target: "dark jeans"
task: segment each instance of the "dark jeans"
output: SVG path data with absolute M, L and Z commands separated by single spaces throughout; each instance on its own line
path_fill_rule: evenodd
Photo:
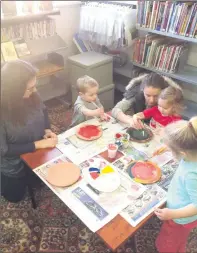
M 28 185 L 30 185 L 30 187 L 35 187 L 42 183 L 41 182 L 41 181 L 37 175 L 32 172 L 30 168 L 26 167 L 25 170 L 25 175 L 22 177 L 17 178 L 11 177 L 6 176 L 1 173 L 1 194 L 4 198 L 10 202 L 14 202 L 15 203 L 20 201 L 23 199 Z

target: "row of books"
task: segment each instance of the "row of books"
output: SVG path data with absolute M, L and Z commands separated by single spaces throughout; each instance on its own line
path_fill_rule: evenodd
M 26 43 L 24 40 L 25 39 L 17 39 L 13 41 L 10 41 L 1 43 L 1 62 L 5 61 L 5 62 L 13 60 L 17 60 L 16 59 L 30 54 L 30 52 Z
M 138 2 L 137 21 L 137 25 L 141 27 L 149 28 L 155 30 L 176 34 L 193 38 L 197 38 L 197 2 L 194 1 L 192 2 L 160 1 L 147 1 L 139 0 Z
M 165 37 L 166 36 L 152 35 L 148 34 L 144 37 L 139 37 L 134 40 L 133 55 L 133 61 L 137 63 L 148 67 L 157 69 L 161 71 L 169 72 L 173 73 L 177 71 L 177 68 L 179 63 L 180 57 L 181 57 L 183 53 L 185 53 L 188 48 L 188 43 L 186 42 L 182 42 L 182 41 L 171 38 L 170 39 Z
M 39 39 L 39 38 L 52 36 L 56 34 L 55 20 L 51 19 L 45 19 L 43 20 L 34 22 L 26 23 L 15 25 L 11 25 L 7 27 L 2 27 L 1 30 L 1 41 L 4 42 L 12 40 L 18 38 L 24 38 L 25 40 L 32 39 Z

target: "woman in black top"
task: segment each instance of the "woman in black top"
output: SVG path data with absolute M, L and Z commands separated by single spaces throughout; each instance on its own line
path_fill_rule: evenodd
M 37 71 L 30 63 L 20 60 L 11 62 L 5 63 L 1 70 L 1 98 L 1 122 L 0 126 L 1 154 L 1 193 L 8 201 L 17 202 L 23 198 L 27 184 L 27 174 L 30 170 L 21 159 L 20 155 L 25 153 L 32 152 L 38 149 L 55 147 L 57 143 L 57 135 L 51 131 L 47 111 L 38 94 L 36 88 L 36 75 Z

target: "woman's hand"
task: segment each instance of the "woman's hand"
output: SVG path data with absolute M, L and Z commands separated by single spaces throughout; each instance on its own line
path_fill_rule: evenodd
M 167 208 L 162 208 L 164 209 L 157 208 L 154 213 L 155 213 L 157 217 L 161 220 L 168 220 L 173 219 L 173 213 L 171 209 Z
M 54 148 L 56 145 L 58 141 L 57 138 L 46 138 L 48 139 L 44 139 L 39 141 L 34 142 L 35 146 L 36 151 L 38 149 L 50 148 Z
M 45 132 L 45 134 L 43 138 L 45 139 L 50 138 L 57 138 L 57 135 L 50 130 L 51 129 L 46 129 Z

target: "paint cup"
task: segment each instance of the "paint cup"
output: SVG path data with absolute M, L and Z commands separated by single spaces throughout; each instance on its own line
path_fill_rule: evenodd
M 108 147 L 108 157 L 112 159 L 115 158 L 118 150 L 118 145 L 114 144 L 109 144 Z

